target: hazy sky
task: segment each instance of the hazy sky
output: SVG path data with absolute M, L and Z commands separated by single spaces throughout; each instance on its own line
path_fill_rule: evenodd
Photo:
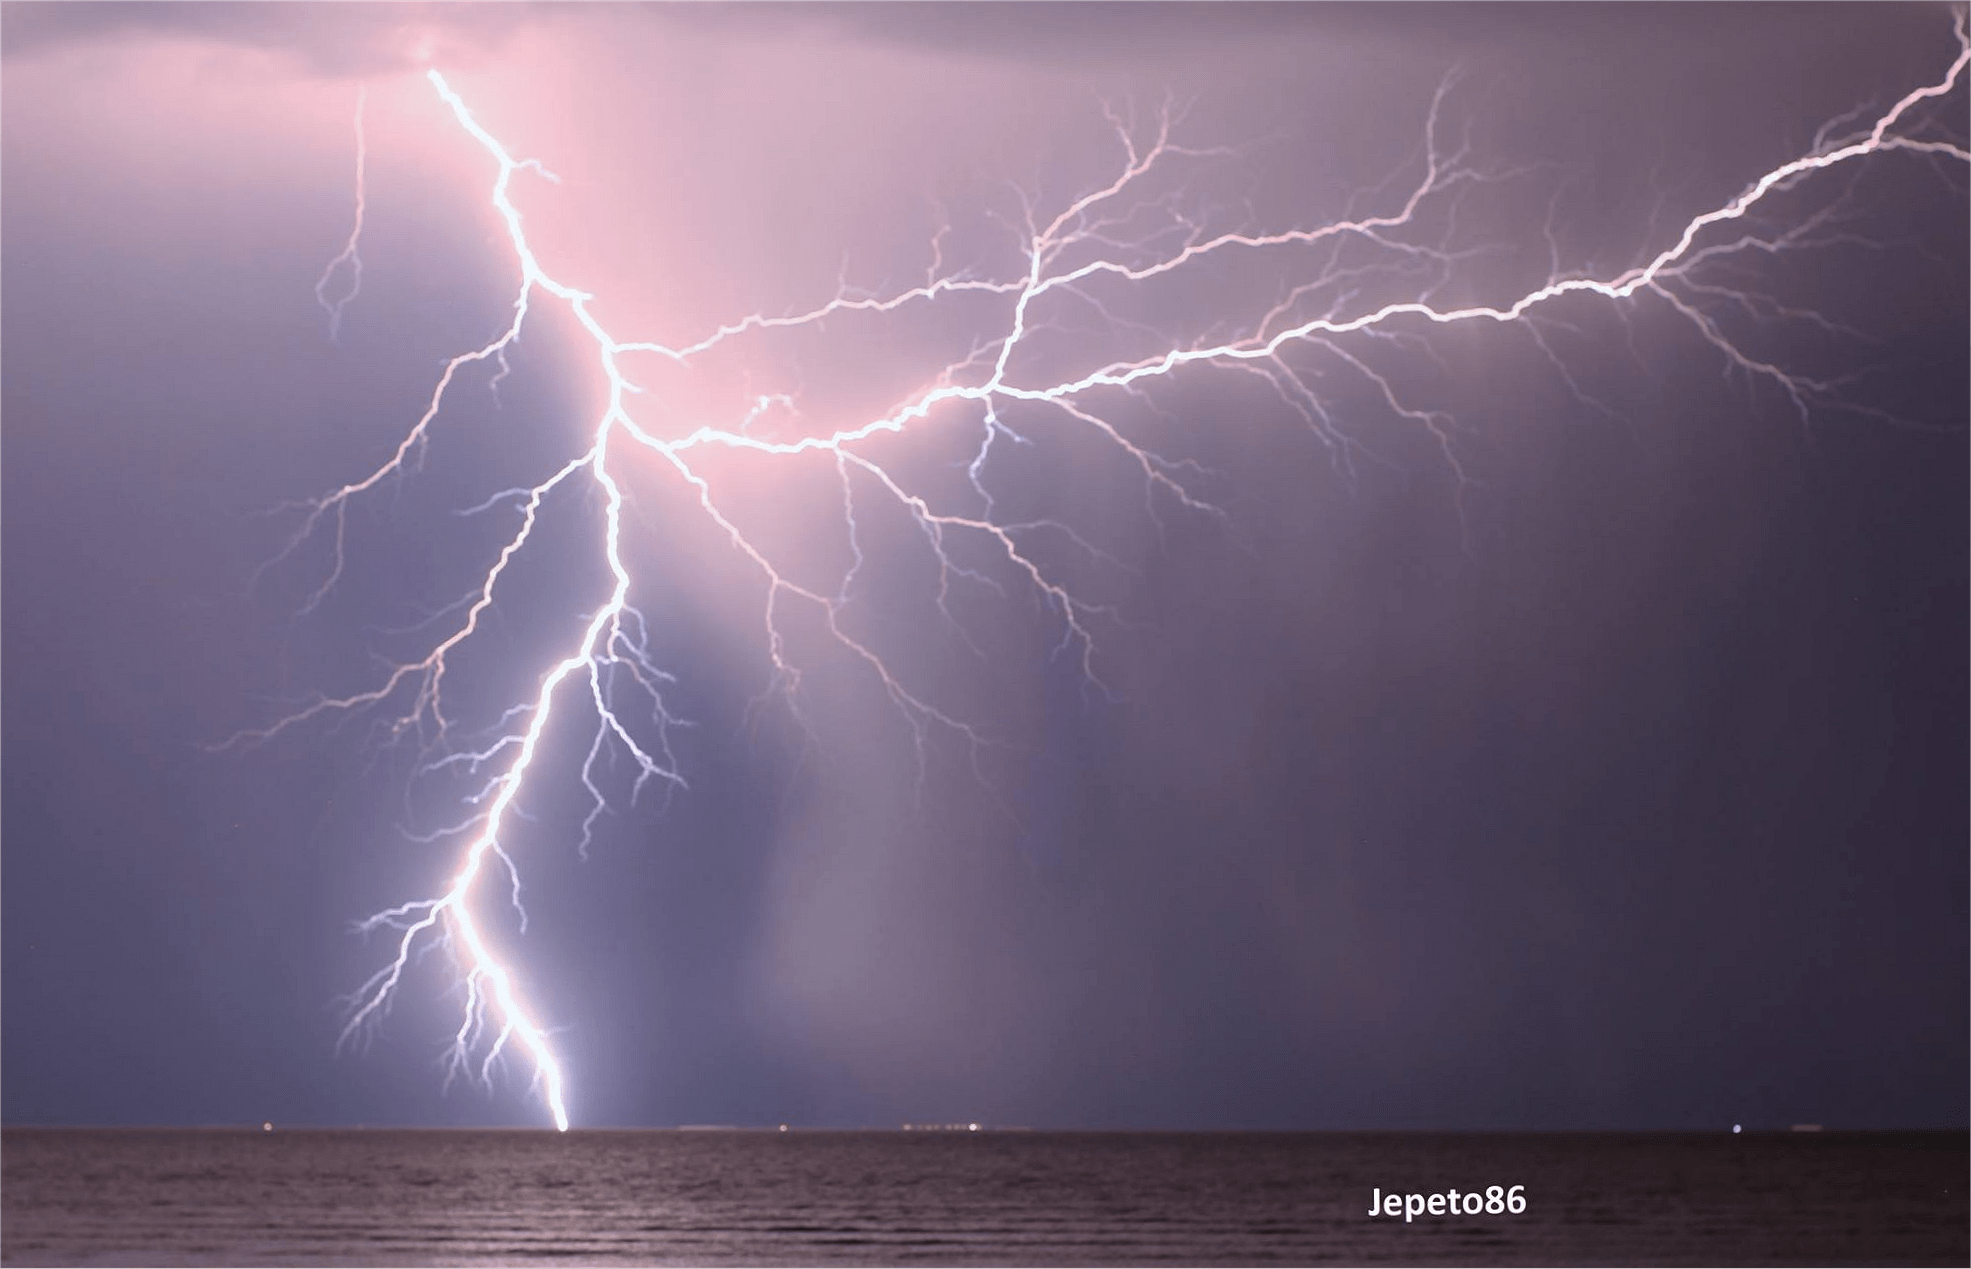
M 1080 402 L 1165 459 L 1207 511 L 1184 508 L 1089 427 L 1049 406 L 1008 402 L 982 481 L 1048 576 L 1092 605 L 1093 683 L 1054 611 L 993 552 L 954 530 L 946 617 L 925 534 L 868 473 L 844 481 L 830 458 L 704 458 L 721 509 L 802 586 L 848 594 L 841 620 L 910 690 L 987 738 L 977 751 L 934 724 L 919 757 L 907 715 L 801 600 L 774 607 L 800 696 L 773 694 L 764 584 L 662 463 L 626 457 L 625 542 L 688 789 L 629 805 L 621 755 L 598 766 L 613 803 L 578 854 L 592 718 L 571 689 L 503 841 L 525 882 L 524 935 L 489 882 L 479 903 L 563 1060 L 577 1124 L 998 1122 L 1067 1127 L 1705 1128 L 1967 1124 L 1967 173 L 1961 160 L 1899 153 L 1809 177 L 1745 223 L 1780 246 L 1708 258 L 1675 291 L 1754 358 L 1832 387 L 1805 421 L 1771 380 L 1737 372 L 1664 297 L 1565 299 L 1537 327 L 1403 322 L 1283 353 L 1299 389 L 1207 365 Z M 373 472 L 419 418 L 447 358 L 489 342 L 510 318 L 518 269 L 487 199 L 495 169 L 424 79 L 437 65 L 492 133 L 560 179 L 518 174 L 513 191 L 543 261 L 621 338 L 688 344 L 736 321 L 952 277 L 1022 277 L 1022 227 L 1115 180 L 1127 160 L 1109 111 L 1146 144 L 1167 101 L 1183 147 L 1084 251 L 1148 260 L 1194 232 L 1266 232 L 1397 210 L 1421 178 L 1434 93 L 1438 150 L 1473 174 L 1383 241 L 1229 254 L 1167 283 L 1051 295 L 1013 371 L 1030 383 L 1251 331 L 1277 303 L 1344 318 L 1396 299 L 1500 304 L 1560 274 L 1608 277 L 1644 261 L 1851 110 L 1863 124 L 1956 56 L 1947 9 L 1930 5 L 396 6 L 0 5 L 0 500 L 4 553 L 1 1113 L 8 1123 L 541 1123 L 521 1059 L 484 1090 L 440 1081 L 463 998 L 444 952 L 420 959 L 367 1049 L 336 1051 L 348 998 L 391 954 L 356 918 L 445 888 L 461 791 L 372 713 L 214 751 L 316 694 L 357 692 L 429 646 L 496 553 L 513 509 L 457 514 L 580 453 L 600 400 L 593 348 L 541 303 L 495 392 L 491 366 L 461 371 L 420 465 L 351 506 L 340 582 L 304 613 L 331 560 L 320 534 L 282 558 L 301 500 Z M 899 311 L 735 338 L 687 368 L 642 359 L 637 417 L 669 439 L 781 394 L 760 435 L 818 435 L 882 415 L 1008 326 L 1005 298 L 960 293 Z M 606 593 L 595 497 L 559 498 L 446 687 L 467 744 L 524 698 Z M 986 427 L 975 404 L 856 451 L 948 514 L 982 515 L 966 473 Z M 367 145 L 361 284 L 333 339 L 315 285 L 351 233 L 358 91 Z M 1963 87 L 1904 129 L 1963 144 Z

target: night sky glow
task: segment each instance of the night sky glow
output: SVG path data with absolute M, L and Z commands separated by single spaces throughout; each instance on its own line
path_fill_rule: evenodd
M 1044 7 L 125 9 L 73 15 L 6 9 L 6 1114 L 9 1121 L 1032 1122 L 1070 1126 L 1680 1127 L 1752 1119 L 1961 1125 L 1965 970 L 1965 17 L 1950 8 Z

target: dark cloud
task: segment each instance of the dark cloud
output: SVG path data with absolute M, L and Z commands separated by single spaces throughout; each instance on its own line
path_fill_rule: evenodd
M 1627 46 L 1631 57 L 1688 54 L 1758 36 L 1767 46 L 1865 36 L 1879 39 L 1883 29 L 1935 29 L 1944 6 L 1925 2 L 1874 5 L 1762 3 L 1681 6 L 1682 14 L 1656 3 L 1363 3 L 1177 2 L 1051 3 L 1046 0 L 1009 0 L 1005 3 L 795 3 L 659 5 L 644 10 L 653 20 L 734 33 L 822 32 L 866 42 L 1029 63 L 1100 63 L 1164 57 L 1210 57 L 1227 46 L 1283 41 L 1299 46 L 1379 40 L 1422 54 L 1442 56 L 1516 49 L 1535 55 L 1588 41 Z
M 23 0 L 0 8 L 0 54 L 15 60 L 77 47 L 126 45 L 149 40 L 182 40 L 249 49 L 281 55 L 310 74 L 331 77 L 356 77 L 413 68 L 420 63 L 419 42 L 427 37 L 452 65 L 468 65 L 496 48 L 527 24 L 547 19 L 560 6 L 520 4 L 261 3 L 245 0 L 182 3 L 112 0 L 102 3 L 69 3 L 62 0 Z
M 1088 64 L 1205 56 L 1228 45 L 1376 40 L 1443 57 L 1507 49 L 1556 50 L 1589 41 L 1626 43 L 1634 57 L 1692 54 L 1757 33 L 1769 48 L 1880 36 L 1883 31 L 1933 28 L 1944 6 L 1921 0 L 1883 5 L 1748 3 L 1686 7 L 1687 20 L 1655 3 L 1249 3 L 1239 0 L 1205 3 L 1056 3 L 1049 0 L 1009 0 L 1003 3 L 654 3 L 650 4 L 532 3 L 258 3 L 251 0 L 195 0 L 191 2 L 12 0 L 0 12 L 0 52 L 18 58 L 70 46 L 159 38 L 194 40 L 284 53 L 315 74 L 342 77 L 415 66 L 414 32 L 442 37 L 453 65 L 493 49 L 529 25 L 554 21 L 640 19 L 654 27 L 728 38 L 826 38 L 1036 64 Z

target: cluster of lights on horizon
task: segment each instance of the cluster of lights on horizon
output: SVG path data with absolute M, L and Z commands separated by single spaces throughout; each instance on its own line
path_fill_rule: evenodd
M 537 257 L 511 189 L 521 171 L 556 179 L 538 160 L 514 158 L 437 69 L 426 77 L 458 126 L 498 165 L 489 199 L 521 276 L 510 323 L 489 343 L 449 359 L 417 420 L 388 459 L 367 475 L 308 502 L 289 552 L 321 530 L 332 539 L 333 563 L 304 606 L 313 610 L 343 576 L 346 511 L 351 502 L 403 473 L 421 451 L 461 370 L 506 357 L 535 303 L 561 305 L 585 340 L 604 399 L 586 447 L 532 486 L 496 492 L 480 509 L 510 504 L 521 516 L 470 593 L 446 612 L 463 614 L 422 658 L 392 665 L 369 690 L 315 701 L 230 743 L 261 743 L 307 721 L 372 708 L 397 710 L 392 727 L 425 735 L 444 766 L 494 770 L 463 823 L 436 836 L 469 837 L 444 894 L 377 912 L 361 928 L 396 930 L 395 955 L 355 996 L 344 1040 L 379 1020 L 424 941 L 449 942 L 459 954 L 467 1001 L 448 1056 L 448 1073 L 487 1079 L 511 1044 L 524 1051 L 555 1127 L 568 1129 L 567 1080 L 547 1034 L 482 922 L 474 897 L 492 868 L 507 870 L 511 903 L 519 907 L 518 869 L 501 845 L 500 832 L 532 770 L 564 684 L 585 679 L 596 731 L 579 775 L 592 801 L 581 846 L 605 804 L 594 765 L 610 745 L 635 765 L 637 793 L 650 782 L 686 787 L 668 742 L 667 673 L 654 662 L 623 549 L 621 465 L 637 454 L 673 473 L 763 589 L 765 633 L 773 683 L 797 714 L 800 673 L 784 640 L 782 605 L 805 601 L 909 723 L 921 762 L 929 733 L 940 728 L 977 752 L 983 734 L 891 669 L 877 648 L 838 621 L 849 583 L 831 594 L 796 581 L 738 526 L 695 459 L 709 449 L 833 457 L 853 542 L 852 477 L 871 480 L 909 514 L 940 563 L 945 588 L 966 572 L 946 554 L 946 540 L 963 534 L 986 545 L 1047 604 L 1086 677 L 1095 680 L 1091 618 L 1105 611 L 1080 599 L 1022 542 L 1036 524 L 999 518 L 986 480 L 995 445 L 1021 439 L 999 415 L 1009 405 L 1050 407 L 1086 428 L 1140 471 L 1145 486 L 1196 512 L 1218 514 L 1184 482 L 1185 467 L 1132 440 L 1099 407 L 1103 393 L 1131 393 L 1189 366 L 1216 366 L 1262 375 L 1325 442 L 1341 443 L 1318 397 L 1284 354 L 1314 345 L 1360 375 L 1395 416 L 1430 430 L 1455 468 L 1443 414 L 1411 405 L 1383 373 L 1338 341 L 1407 322 L 1521 324 L 1534 308 L 1568 295 L 1591 294 L 1620 302 L 1645 292 L 1665 300 L 1734 368 L 1778 387 L 1802 414 L 1837 388 L 1746 352 L 1699 303 L 1718 288 L 1688 282 L 1690 271 L 1721 256 L 1794 244 L 1801 231 L 1747 227 L 1735 238 L 1699 245 L 1707 230 L 1744 218 L 1762 199 L 1813 173 L 1887 150 L 1971 161 L 1963 144 L 1892 133 L 1919 104 L 1955 90 L 1971 60 L 1964 12 L 1954 15 L 1958 53 L 1939 80 L 1908 92 L 1866 129 L 1837 140 L 1825 128 L 1809 153 L 1764 173 L 1735 198 L 1692 219 L 1647 262 L 1605 279 L 1558 276 L 1504 304 L 1438 309 L 1425 300 L 1393 301 L 1348 314 L 1328 275 L 1256 305 L 1235 339 L 1166 346 L 1152 356 L 1093 365 L 1060 382 L 1026 383 L 1013 368 L 1014 355 L 1048 327 L 1033 311 L 1044 298 L 1091 283 L 1134 284 L 1173 273 L 1207 256 L 1350 240 L 1449 265 L 1450 256 L 1401 239 L 1427 203 L 1480 176 L 1437 138 L 1443 89 L 1432 103 L 1423 176 L 1389 213 L 1270 233 L 1189 231 L 1177 248 L 1104 251 L 1124 217 L 1106 215 L 1163 163 L 1202 152 L 1175 145 L 1167 112 L 1147 146 L 1112 115 L 1124 155 L 1120 173 L 1041 224 L 1028 210 L 1020 273 L 994 280 L 933 265 L 926 283 L 877 297 L 846 294 L 797 315 L 750 315 L 683 347 L 617 339 L 591 311 L 593 296 L 551 276 Z M 1006 324 L 921 392 L 880 417 L 790 440 L 762 439 L 746 425 L 690 424 L 668 439 L 631 413 L 638 389 L 625 364 L 646 356 L 685 366 L 714 348 L 760 330 L 807 327 L 852 313 L 889 313 L 961 292 L 1002 298 Z M 443 697 L 449 656 L 478 630 L 511 563 L 528 548 L 548 496 L 581 479 L 602 495 L 600 556 L 612 581 L 607 595 L 488 747 L 466 750 L 451 743 Z M 935 409 L 970 406 L 981 440 L 966 471 L 976 508 L 938 507 L 866 453 L 861 442 L 925 425 Z M 365 146 L 358 98 L 356 227 L 315 288 L 334 335 L 360 284 Z M 617 699 L 629 689 L 648 707 L 650 725 L 626 718 Z M 348 292 L 331 300 L 329 283 L 346 266 Z M 1070 268 L 1060 264 L 1071 249 L 1099 254 Z M 1311 317 L 1301 309 L 1319 295 L 1329 307 Z

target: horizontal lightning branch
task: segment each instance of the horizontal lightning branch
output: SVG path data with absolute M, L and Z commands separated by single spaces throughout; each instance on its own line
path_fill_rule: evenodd
M 977 755 L 988 736 L 888 662 L 881 649 L 842 619 L 864 557 L 857 536 L 857 498 L 886 497 L 914 522 L 940 567 L 936 604 L 946 623 L 971 642 L 945 601 L 962 584 L 1004 590 L 991 576 L 958 563 L 951 546 L 966 539 L 1032 592 L 1059 625 L 1059 645 L 1097 687 L 1096 624 L 1118 614 L 1080 597 L 1032 544 L 1043 534 L 1108 559 L 1067 524 L 1006 517 L 990 490 L 998 449 L 1027 441 L 1006 419 L 1009 408 L 1048 411 L 1115 453 L 1140 475 L 1153 516 L 1159 499 L 1191 513 L 1220 514 L 1189 480 L 1195 469 L 1131 439 L 1110 407 L 1184 371 L 1213 369 L 1258 376 L 1338 453 L 1349 447 L 1303 359 L 1311 353 L 1354 375 L 1398 418 L 1428 430 L 1456 469 L 1448 415 L 1410 403 L 1378 365 L 1378 341 L 1417 339 L 1433 325 L 1488 323 L 1523 328 L 1574 387 L 1532 317 L 1567 296 L 1596 296 L 1619 305 L 1655 296 L 1736 370 L 1777 387 L 1804 417 L 1838 387 L 1761 357 L 1728 334 L 1720 309 L 1832 326 L 1719 281 L 1719 266 L 1840 240 L 1822 214 L 1783 230 L 1759 224 L 1751 214 L 1774 195 L 1822 173 L 1890 152 L 1971 163 L 1964 143 L 1911 134 L 1914 111 L 1958 88 L 1971 57 L 1963 12 L 1954 17 L 1957 51 L 1947 70 L 1856 131 L 1818 137 L 1812 150 L 1757 177 L 1738 196 L 1685 222 L 1644 262 L 1607 277 L 1563 276 L 1556 264 L 1546 283 L 1500 303 L 1441 308 L 1429 301 L 1470 254 L 1420 242 L 1427 213 L 1493 180 L 1440 137 L 1447 85 L 1431 103 L 1421 179 L 1377 214 L 1269 233 L 1212 232 L 1145 193 L 1154 173 L 1214 153 L 1177 146 L 1166 109 L 1147 144 L 1112 114 L 1123 158 L 1115 176 L 1043 221 L 1029 204 L 1018 234 L 1018 266 L 993 279 L 943 267 L 941 231 L 925 282 L 883 295 L 838 295 L 792 316 L 747 315 L 685 345 L 620 340 L 600 323 L 587 293 L 552 276 L 538 258 L 513 194 L 521 172 L 557 179 L 536 160 L 516 160 L 437 70 L 427 78 L 454 121 L 497 167 L 488 200 L 520 276 L 509 322 L 489 343 L 451 358 L 405 437 L 376 469 L 308 503 L 281 559 L 318 534 L 329 537 L 332 563 L 305 605 L 317 606 L 343 577 L 346 508 L 417 462 L 462 370 L 505 359 L 535 305 L 554 305 L 574 320 L 603 401 L 584 448 L 530 486 L 497 492 L 476 510 L 516 507 L 519 516 L 472 589 L 438 617 L 451 624 L 423 656 L 390 665 L 368 689 L 319 699 L 227 744 L 259 744 L 305 723 L 376 710 L 427 748 L 426 770 L 459 769 L 482 781 L 465 820 L 435 837 L 465 843 L 443 894 L 376 913 L 361 928 L 395 930 L 395 955 L 353 999 L 345 1041 L 382 1018 L 416 952 L 429 943 L 453 948 L 467 997 L 446 1069 L 486 1079 L 512 1045 L 522 1050 L 556 1128 L 569 1126 L 566 1079 L 543 1026 L 479 915 L 489 872 L 505 872 L 507 900 L 520 911 L 519 874 L 500 842 L 559 705 L 582 712 L 595 731 L 577 774 L 590 798 L 580 849 L 607 805 L 595 765 L 612 752 L 635 765 L 635 788 L 686 785 L 669 742 L 668 675 L 654 662 L 623 545 L 624 467 L 638 457 L 680 480 L 688 498 L 758 583 L 772 693 L 802 726 L 801 674 L 789 642 L 789 613 L 805 607 L 911 728 L 921 769 L 932 736 L 948 735 Z M 754 433 L 762 410 L 794 411 L 791 397 L 764 399 L 742 420 L 656 427 L 629 408 L 639 391 L 625 368 L 639 358 L 690 368 L 718 347 L 758 334 L 941 304 L 961 295 L 999 308 L 998 324 L 981 332 L 967 357 L 927 375 L 930 386 L 877 417 L 779 440 Z M 531 697 L 508 710 L 493 740 L 475 750 L 455 741 L 444 698 L 448 666 L 486 618 L 514 561 L 528 551 L 551 495 L 578 483 L 601 496 L 599 558 L 611 581 L 597 609 L 571 623 L 564 654 L 546 669 Z M 1072 308 L 1141 337 L 1147 328 L 1112 315 L 1112 293 L 1260 251 L 1282 253 L 1281 273 L 1317 262 L 1301 283 L 1236 315 L 1208 340 L 1163 340 L 1149 353 L 1037 379 L 1028 365 L 1057 365 L 1072 348 L 1050 338 Z M 803 582 L 746 532 L 701 463 L 712 452 L 831 457 L 854 561 L 831 592 Z M 869 443 L 933 424 L 974 428 L 963 502 L 940 501 L 882 463 Z M 360 278 L 363 144 L 359 101 L 356 228 L 316 288 L 334 332 Z M 1375 280 L 1401 282 L 1420 297 L 1353 307 L 1360 291 Z M 324 288 L 344 265 L 351 276 L 347 296 L 331 302 Z M 1160 231 L 1130 230 L 1161 208 L 1169 220 Z M 585 703 L 563 692 L 585 682 Z

